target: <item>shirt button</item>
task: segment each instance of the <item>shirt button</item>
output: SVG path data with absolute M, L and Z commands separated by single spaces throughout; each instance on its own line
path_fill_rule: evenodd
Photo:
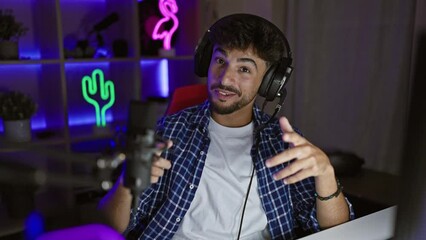
M 203 155 L 204 155 L 204 151 L 201 151 L 200 154 Z
M 178 217 L 177 219 L 176 217 L 176 222 L 180 222 L 181 220 L 182 219 Z
M 192 189 L 194 188 L 194 185 L 192 184 L 190 184 L 189 188 Z

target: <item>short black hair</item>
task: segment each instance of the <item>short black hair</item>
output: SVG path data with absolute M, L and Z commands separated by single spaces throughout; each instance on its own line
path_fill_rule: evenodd
M 286 50 L 285 37 L 279 28 L 264 18 L 250 14 L 233 14 L 220 19 L 210 27 L 209 39 L 212 44 L 217 44 L 224 48 L 231 49 L 246 50 L 250 47 L 252 47 L 255 53 L 262 59 L 266 61 L 268 66 L 277 62 L 282 58 L 286 56 Z

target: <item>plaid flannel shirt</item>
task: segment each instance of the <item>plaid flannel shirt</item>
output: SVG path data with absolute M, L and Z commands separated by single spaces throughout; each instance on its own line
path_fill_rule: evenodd
M 136 211 L 132 211 L 129 225 L 124 234 L 130 239 L 171 239 L 177 230 L 189 207 L 199 184 L 210 142 L 208 131 L 208 126 L 210 118 L 210 105 L 207 100 L 204 104 L 188 108 L 176 114 L 164 117 L 157 126 L 157 134 L 165 139 L 170 139 L 174 142 L 172 148 L 163 152 L 163 156 L 172 162 L 172 168 L 166 171 L 164 176 L 160 178 L 159 182 L 152 185 L 141 194 L 139 206 Z M 310 232 L 316 232 L 320 230 L 316 215 L 314 191 L 315 193 L 314 179 L 311 177 L 295 184 L 286 185 L 281 181 L 275 181 L 272 177 L 274 173 L 285 167 L 288 163 L 272 168 L 265 167 L 265 160 L 283 151 L 288 148 L 288 144 L 282 141 L 282 133 L 278 121 L 274 121 L 258 133 L 258 146 L 253 145 L 251 152 L 252 159 L 256 169 L 259 196 L 267 218 L 269 231 L 272 239 L 296 239 L 296 228 L 298 227 Z M 262 112 L 255 105 L 253 110 L 255 128 L 268 120 L 269 116 Z M 351 205 L 351 219 L 353 214 Z

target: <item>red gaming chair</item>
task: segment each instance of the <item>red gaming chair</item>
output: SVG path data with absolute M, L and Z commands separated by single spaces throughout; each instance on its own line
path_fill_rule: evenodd
M 175 113 L 185 108 L 196 105 L 200 104 L 206 100 L 208 96 L 207 85 L 203 84 L 197 84 L 193 85 L 190 85 L 177 88 L 175 90 L 170 101 L 167 109 L 165 115 L 170 115 Z

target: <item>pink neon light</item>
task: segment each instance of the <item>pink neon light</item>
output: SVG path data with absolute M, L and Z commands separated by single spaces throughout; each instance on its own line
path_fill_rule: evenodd
M 178 7 L 175 0 L 159 0 L 159 7 L 160 11 L 164 17 L 158 21 L 153 31 L 152 37 L 154 40 L 163 39 L 163 48 L 167 50 L 171 50 L 171 40 L 172 36 L 178 27 L 179 23 L 178 19 L 175 15 L 178 11 Z M 169 31 L 165 30 L 164 30 L 160 33 L 159 33 L 161 25 L 165 22 L 169 21 L 170 20 L 174 21 L 173 22 L 173 26 Z

